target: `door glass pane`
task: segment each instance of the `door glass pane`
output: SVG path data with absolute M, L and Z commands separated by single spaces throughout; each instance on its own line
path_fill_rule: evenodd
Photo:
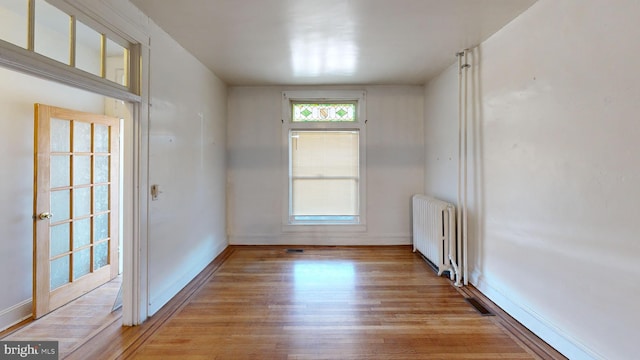
M 75 121 L 74 125 L 73 152 L 91 152 L 91 124 Z
M 94 130 L 95 152 L 109 152 L 109 127 L 105 125 L 94 124 Z
M 104 266 L 108 265 L 108 247 L 109 241 L 105 241 L 94 246 L 94 270 L 98 269 Z
M 107 39 L 106 47 L 107 55 L 107 79 L 124 86 L 127 86 L 128 50 L 110 39 Z
M 84 188 L 77 188 L 73 190 L 73 214 L 74 218 L 75 218 L 91 214 L 91 187 L 86 187 Z
M 109 210 L 109 185 L 105 185 L 101 186 L 94 186 L 94 213 L 97 213 Z
M 69 282 L 69 274 L 70 256 L 68 255 L 61 258 L 51 261 L 50 274 L 50 289 L 53 290 Z
M 69 223 L 62 224 L 51 227 L 50 232 L 50 256 L 53 257 L 60 254 L 70 251 L 70 228 Z
M 23 48 L 27 48 L 28 12 L 28 4 L 26 0 L 3 0 L 0 6 L 0 39 L 6 41 Z
M 90 244 L 91 234 L 91 218 L 84 218 L 86 219 L 77 220 L 73 222 L 73 248 L 74 250 L 81 247 L 86 246 Z
M 91 180 L 91 156 L 83 156 L 75 155 L 73 158 L 73 165 L 74 163 L 73 172 L 73 181 L 74 185 L 81 185 L 90 184 Z
M 70 152 L 70 122 L 67 120 L 53 119 L 52 117 L 50 124 L 50 132 L 51 140 L 50 138 L 51 148 L 51 152 Z
M 73 280 L 77 279 L 82 276 L 88 274 L 90 271 L 90 252 L 91 248 L 87 248 L 73 253 Z
M 70 16 L 43 0 L 35 0 L 35 52 L 68 65 L 70 62 Z
M 52 215 L 51 222 L 58 222 L 56 221 L 66 220 L 70 218 L 70 190 L 61 190 L 59 191 L 51 191 L 50 199 L 51 213 Z
M 100 240 L 107 239 L 109 235 L 109 214 L 104 214 L 94 217 L 94 243 Z
M 70 184 L 70 156 L 57 156 L 53 155 L 50 159 L 50 188 L 69 186 Z
M 95 156 L 94 183 L 104 183 L 109 182 L 109 156 Z
M 76 67 L 80 69 L 88 72 L 97 76 L 101 76 L 102 46 L 102 35 L 79 21 L 76 21 Z

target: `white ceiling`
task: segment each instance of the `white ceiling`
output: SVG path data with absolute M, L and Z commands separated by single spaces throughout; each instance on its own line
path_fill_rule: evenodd
M 423 84 L 454 62 L 456 52 L 479 44 L 533 4 L 536 0 L 180 0 L 130 0 L 184 47 L 221 78 L 230 85 L 365 84 Z

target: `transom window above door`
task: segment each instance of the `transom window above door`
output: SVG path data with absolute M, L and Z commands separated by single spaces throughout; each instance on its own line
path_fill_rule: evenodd
M 0 49 L 24 54 L 25 50 L 29 57 L 51 64 L 58 68 L 61 63 L 69 67 L 64 69 L 96 81 L 107 80 L 110 86 L 137 93 L 138 79 L 131 76 L 138 73 L 139 54 L 132 52 L 136 46 L 93 19 L 60 0 L 5 0 L 0 3 Z

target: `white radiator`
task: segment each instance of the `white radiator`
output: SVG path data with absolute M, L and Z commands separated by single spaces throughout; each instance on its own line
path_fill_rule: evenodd
M 455 208 L 452 204 L 424 195 L 414 195 L 412 199 L 413 219 L 413 251 L 418 251 L 437 267 L 439 276 L 445 271 L 449 271 L 451 280 L 458 274 L 458 268 L 456 263 L 455 218 Z

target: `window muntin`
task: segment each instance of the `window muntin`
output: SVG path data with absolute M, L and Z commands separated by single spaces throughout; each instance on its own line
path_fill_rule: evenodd
M 356 105 L 354 102 L 344 103 L 302 103 L 292 102 L 292 122 L 356 122 Z
M 360 212 L 359 180 L 360 176 L 359 139 L 360 135 L 358 130 L 291 130 L 289 134 L 290 154 L 289 184 L 290 192 L 290 223 L 337 223 L 358 224 Z

